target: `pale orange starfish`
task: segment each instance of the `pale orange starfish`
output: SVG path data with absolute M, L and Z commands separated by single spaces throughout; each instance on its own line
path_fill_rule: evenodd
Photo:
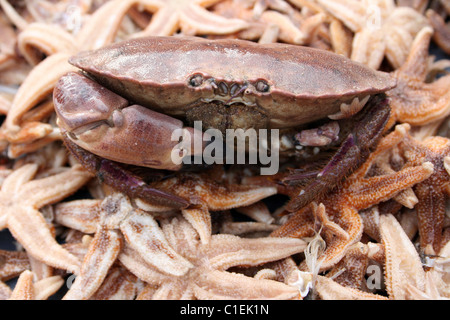
M 328 269 L 338 262 L 345 254 L 349 246 L 360 239 L 363 227 L 359 211 L 391 198 L 399 192 L 428 178 L 433 172 L 433 165 L 428 162 L 390 174 L 371 177 L 365 177 L 373 162 L 379 154 L 400 143 L 407 133 L 408 125 L 398 125 L 394 131 L 382 139 L 377 148 L 365 163 L 336 189 L 330 192 L 320 200 L 323 204 L 316 206 L 308 206 L 293 214 L 280 228 L 273 232 L 271 236 L 312 237 L 317 231 L 323 236 L 327 246 L 320 259 L 320 270 Z M 301 268 L 306 268 L 305 263 Z
M 258 286 L 269 285 L 275 292 L 258 292 L 258 294 L 274 294 L 292 294 L 293 298 L 297 289 L 275 282 L 266 280 L 259 282 L 238 275 L 236 281 L 240 279 L 244 282 L 225 284 L 228 278 L 234 281 L 233 276 L 218 270 L 224 270 L 234 265 L 251 265 L 283 258 L 304 249 L 304 241 L 295 239 L 243 239 L 230 235 L 211 235 L 208 244 L 202 242 L 190 223 L 181 217 L 168 221 L 161 217 L 162 230 L 153 216 L 149 213 L 132 207 L 128 199 L 119 193 L 102 200 L 100 210 L 91 210 L 91 215 L 83 215 L 80 209 L 83 205 L 82 200 L 57 206 L 55 214 L 58 222 L 68 226 L 87 231 L 92 231 L 91 220 L 98 223 L 94 238 L 90 243 L 88 251 L 84 258 L 81 270 L 64 299 L 87 299 L 94 295 L 108 276 L 108 272 L 118 256 L 119 261 L 140 279 L 160 287 L 160 294 L 168 294 L 167 290 L 171 291 L 172 298 L 183 294 L 178 290 L 185 290 L 189 282 L 207 281 L 204 286 L 213 285 L 208 281 L 224 281 L 223 286 L 244 286 L 255 281 Z M 215 295 L 210 290 L 220 290 L 219 287 L 207 289 L 202 295 Z M 208 271 L 210 269 L 212 279 L 208 280 L 202 278 Z M 78 219 L 74 220 L 74 212 L 79 212 Z M 193 294 L 189 289 L 185 294 L 189 295 Z M 88 207 L 94 203 L 85 203 Z M 199 269 L 198 264 L 205 267 Z M 122 234 L 124 241 L 122 246 Z M 69 209 L 73 205 L 73 210 Z
M 146 35 L 152 35 L 165 36 L 172 35 L 180 29 L 184 35 L 207 34 L 227 34 L 236 32 L 249 26 L 245 21 L 238 19 L 228 19 L 208 11 L 206 8 L 213 5 L 223 0 L 144 0 L 140 2 L 143 7 L 153 13 L 152 19 L 148 25 L 143 31 L 132 36 L 139 37 Z
M 278 238 L 267 238 L 245 239 L 230 235 L 217 234 L 212 236 L 209 244 L 205 245 L 200 242 L 198 235 L 188 222 L 182 218 L 174 218 L 162 223 L 162 229 L 169 244 L 173 248 L 190 263 L 190 267 L 180 276 L 168 276 L 166 272 L 166 266 L 163 261 L 153 266 L 148 264 L 133 250 L 126 247 L 119 257 L 120 261 L 131 271 L 151 287 L 151 295 L 147 298 L 158 299 L 280 299 L 296 299 L 300 297 L 298 288 L 273 280 L 253 278 L 241 274 L 225 271 L 231 267 L 240 265 L 245 266 L 253 266 L 287 257 L 297 252 L 301 252 L 305 247 L 305 242 L 298 239 Z M 295 240 L 301 242 L 289 242 Z
M 210 211 L 221 211 L 239 207 L 243 207 L 251 205 L 263 199 L 271 196 L 277 194 L 277 189 L 272 186 L 243 185 L 228 183 L 225 178 L 226 174 L 221 167 L 215 167 L 201 173 L 183 173 L 177 174 L 172 178 L 163 180 L 154 184 L 153 187 L 179 196 L 188 200 L 191 206 L 182 210 L 183 215 L 194 227 L 198 232 L 203 243 L 208 243 L 211 233 L 211 222 Z
M 422 125 L 444 118 L 450 114 L 450 92 L 448 89 L 450 86 L 450 75 L 443 76 L 436 80 L 430 83 L 426 82 L 426 78 L 428 73 L 429 46 L 432 33 L 432 28 L 426 27 L 419 32 L 412 45 L 411 50 L 404 64 L 392 74 L 397 80 L 397 86 L 387 93 L 391 101 L 391 126 L 396 121 L 413 125 Z
M 15 277 L 25 270 L 30 268 L 30 263 L 26 252 L 18 251 L 10 251 L 0 250 L 0 280 L 5 281 Z
M 28 270 L 24 270 L 20 275 L 16 284 L 16 285 L 9 298 L 9 300 L 45 300 L 52 295 L 57 292 L 64 283 L 64 281 L 61 276 L 54 276 L 44 279 L 38 281 L 34 281 L 34 273 Z
M 426 13 L 430 23 L 434 30 L 433 39 L 435 42 L 445 53 L 450 54 L 450 25 L 446 23 L 443 17 L 432 9 L 428 9 Z M 449 13 L 450 15 L 450 5 L 447 4 Z
M 411 8 L 398 6 L 394 2 L 394 0 L 365 0 L 361 1 L 355 0 L 317 0 L 318 4 L 324 8 L 332 15 L 343 22 L 348 28 L 354 32 L 353 45 L 351 59 L 367 65 L 377 70 L 380 66 L 385 56 L 395 70 L 402 65 L 405 60 L 415 36 L 421 29 L 427 25 L 427 19 L 418 12 Z
M 64 172 L 39 179 L 32 180 L 38 169 L 37 164 L 27 164 L 12 172 L 3 182 L 0 194 L 0 229 L 7 228 L 29 254 L 41 261 L 56 268 L 60 268 L 78 274 L 80 261 L 57 243 L 47 222 L 38 210 L 44 206 L 61 200 L 76 191 L 86 183 L 92 176 L 78 165 Z

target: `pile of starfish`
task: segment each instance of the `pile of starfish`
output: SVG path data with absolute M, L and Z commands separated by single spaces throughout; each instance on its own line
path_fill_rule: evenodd
M 56 296 L 67 299 L 450 299 L 450 217 L 447 204 L 450 193 L 450 90 L 450 75 L 446 75 L 450 60 L 430 56 L 430 46 L 450 55 L 450 3 L 446 0 L 213 0 L 119 0 L 43 1 L 0 1 L 0 113 L 5 117 L 0 129 L 0 149 L 3 155 L 0 166 L 0 230 L 11 233 L 17 250 L 0 250 L 0 299 L 48 299 Z M 139 199 L 133 199 L 103 184 L 69 156 L 61 140 L 52 100 L 52 92 L 58 78 L 75 69 L 66 60 L 79 51 L 96 49 L 117 41 L 148 35 L 183 35 L 251 40 L 260 43 L 281 42 L 329 50 L 376 69 L 391 72 L 398 86 L 388 92 L 392 111 L 386 133 L 365 163 L 322 199 L 292 213 L 287 210 L 283 199 L 292 197 L 292 190 L 237 169 L 229 171 L 216 166 L 199 173 L 182 172 L 154 185 L 195 202 L 195 206 L 180 211 L 149 204 Z M 273 209 L 274 198 L 279 205 Z

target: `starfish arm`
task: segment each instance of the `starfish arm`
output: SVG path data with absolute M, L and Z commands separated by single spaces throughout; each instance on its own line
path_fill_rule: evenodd
M 24 196 L 24 202 L 36 208 L 40 208 L 46 205 L 57 202 L 74 193 L 93 177 L 92 175 L 79 165 L 75 165 L 74 167 L 61 173 L 44 178 L 31 181 L 24 185 L 20 191 L 20 195 Z
M 186 283 L 177 281 L 172 281 L 164 283 L 155 291 L 151 297 L 152 300 L 194 300 L 195 297 L 190 286 Z
M 407 284 L 412 285 L 421 291 L 425 291 L 425 275 L 420 258 L 414 246 L 409 239 L 398 222 L 393 215 L 389 214 L 380 216 L 380 233 L 382 241 L 385 247 L 385 272 L 386 276 L 385 278 L 386 288 L 390 298 L 402 300 L 408 298 L 407 289 Z
M 251 205 L 261 200 L 271 196 L 277 194 L 277 190 L 276 187 L 250 187 L 244 186 L 243 188 L 239 188 L 228 190 L 216 190 L 220 192 L 213 190 L 207 195 L 205 201 L 207 203 L 210 210 L 225 210 L 234 208 L 238 207 L 247 206 Z
M 100 287 L 90 299 L 93 300 L 134 300 L 138 291 L 138 287 L 141 286 L 140 282 L 137 277 L 127 270 L 122 266 L 115 266 L 113 265 L 109 271 L 107 276 Z
M 426 11 L 426 16 L 427 16 L 431 25 L 435 31 L 433 37 L 434 41 L 438 44 L 440 48 L 448 54 L 450 54 L 450 29 L 441 15 L 437 13 L 431 9 Z
M 73 36 L 61 28 L 57 26 L 44 23 L 32 23 L 27 26 L 27 28 L 20 33 L 18 39 L 18 48 L 26 60 L 33 65 L 37 65 L 41 60 L 41 55 L 36 53 L 43 52 L 47 57 L 58 52 L 65 52 L 70 53 L 75 52 L 76 45 Z
M 15 205 L 9 208 L 8 223 L 8 229 L 27 251 L 31 255 L 37 259 L 44 262 L 49 265 L 77 274 L 79 271 L 80 261 L 57 243 L 52 234 L 47 223 L 40 212 L 35 209 L 28 206 L 19 205 Z
M 432 83 L 428 84 L 413 83 L 411 80 L 408 85 L 412 87 L 404 87 L 402 93 L 396 90 L 389 94 L 391 98 L 393 110 L 398 121 L 406 122 L 412 125 L 424 125 L 443 118 L 450 114 L 450 94 L 448 91 L 444 91 L 443 88 L 448 88 L 450 85 L 450 76 L 445 76 Z
M 169 244 L 162 231 L 153 217 L 149 214 L 140 213 L 136 212 L 135 214 L 131 214 L 120 224 L 120 228 L 128 244 L 139 253 L 146 262 L 151 265 L 170 275 L 177 276 L 183 275 L 192 267 L 191 263 L 176 252 Z
M 190 223 L 191 223 L 194 228 L 198 233 L 203 244 L 208 244 L 210 240 L 212 231 L 211 224 L 211 217 L 210 213 L 204 205 L 202 208 L 196 209 L 186 209 L 182 210 L 183 217 Z
M 431 162 L 425 162 L 423 165 L 419 166 L 402 169 L 401 171 L 391 174 L 380 176 L 371 177 L 364 180 L 349 192 L 348 203 L 350 203 L 358 210 L 362 210 L 378 203 L 389 199 L 399 192 L 416 184 L 421 182 L 431 176 L 433 172 L 433 166 Z
M 40 280 L 35 282 L 34 284 L 35 300 L 46 300 L 51 296 L 57 292 L 63 285 L 65 282 L 61 276 L 52 276 Z
M 387 45 L 386 56 L 393 67 L 396 69 L 402 66 L 411 50 L 411 46 L 413 45 L 414 38 L 423 28 L 428 27 L 428 31 L 426 32 L 433 31 L 428 26 L 427 19 L 421 14 L 412 8 L 399 6 L 389 15 L 383 27 L 390 31 L 386 33 L 386 43 Z M 424 63 L 425 66 L 428 63 Z
M 183 33 L 188 34 L 196 33 L 197 34 L 227 34 L 237 32 L 249 26 L 245 21 L 238 19 L 229 19 L 213 13 L 198 5 L 192 4 L 188 4 L 180 13 L 180 25 Z
M 88 251 L 81 266 L 80 273 L 75 280 L 63 299 L 68 300 L 85 300 L 90 298 L 98 289 L 107 275 L 107 273 L 111 266 L 115 261 L 119 253 L 122 246 L 122 236 L 115 230 L 108 230 L 102 225 L 96 233 L 94 238 L 90 244 Z
M 126 243 L 118 258 L 121 263 L 136 276 L 147 283 L 153 285 L 160 285 L 165 282 L 168 282 L 171 276 L 162 273 L 156 268 L 146 263 L 136 250 Z
M 7 192 L 7 198 L 10 198 L 12 194 L 19 192 L 21 187 L 26 183 L 32 179 L 35 175 L 38 169 L 38 164 L 27 164 L 9 174 L 7 178 L 3 181 L 2 186 L 2 194 Z
M 80 231 L 84 233 L 91 234 L 95 233 L 100 220 L 100 207 L 102 200 L 96 199 L 85 199 L 83 200 L 78 200 L 62 203 L 55 205 L 54 210 L 55 222 L 69 228 Z
M 411 127 L 409 124 L 400 124 L 395 126 L 395 129 L 386 136 L 381 139 L 377 146 L 375 151 L 372 152 L 364 163 L 360 167 L 352 176 L 352 179 L 360 180 L 364 178 L 368 172 L 377 157 L 381 154 L 399 144 L 406 136 L 409 132 Z
M 347 287 L 362 290 L 368 264 L 369 261 L 368 252 L 369 251 L 368 246 L 360 242 L 358 242 L 348 248 L 344 258 L 336 264 L 336 266 L 329 271 L 326 276 L 327 277 L 331 278 L 336 282 Z
M 179 27 L 179 13 L 171 7 L 163 7 L 153 14 L 151 22 L 148 25 L 143 31 L 135 35 L 134 37 L 149 36 L 169 36 L 175 33 Z
M 278 38 L 282 41 L 289 43 L 298 44 L 304 44 L 306 41 L 308 35 L 312 34 L 312 32 L 306 33 L 299 29 L 292 21 L 289 17 L 276 11 L 270 10 L 264 12 L 261 16 L 260 20 L 268 24 L 273 24 L 278 26 L 279 30 Z M 318 20 L 316 27 L 323 22 Z
M 12 291 L 9 285 L 6 284 L 2 281 L 0 281 L 0 300 L 6 300 L 10 298 L 12 293 Z
M 285 237 L 302 238 L 312 236 L 314 235 L 314 218 L 310 206 L 306 206 L 301 209 L 290 216 L 290 217 L 285 223 L 273 232 L 271 234 L 272 237 Z
M 315 288 L 320 297 L 324 300 L 387 300 L 387 298 L 379 295 L 374 294 L 343 286 L 331 279 L 323 276 L 318 276 Z
M 371 68 L 377 70 L 380 66 L 384 57 L 386 48 L 386 42 L 382 39 L 383 35 L 381 29 L 378 31 L 373 31 L 368 29 L 364 29 L 355 34 L 352 45 L 351 59 L 358 62 L 362 63 Z
M 32 271 L 27 270 L 23 272 L 22 272 L 18 279 L 15 287 L 9 299 L 10 300 L 33 300 L 35 299 L 34 290 L 33 279 L 34 275 Z
M 199 299 L 219 299 L 223 300 L 236 299 L 240 300 L 245 299 L 279 299 L 283 300 L 300 298 L 300 293 L 298 288 L 284 284 L 284 283 L 271 280 L 250 278 L 241 274 L 231 273 L 217 270 L 209 271 L 204 270 L 197 276 L 194 286 L 194 290 L 195 296 Z
M 362 234 L 363 228 L 362 220 L 358 213 L 358 211 L 352 208 L 346 207 L 342 208 L 335 220 L 339 220 L 339 225 L 347 226 L 343 229 L 347 234 L 346 238 L 333 237 L 331 233 L 330 236 L 326 236 L 326 242 L 327 246 L 324 252 L 319 256 L 320 270 L 327 270 L 339 262 L 346 253 L 348 248 L 359 240 Z M 301 267 L 304 268 L 304 262 Z
M 413 38 L 410 33 L 402 29 L 397 30 L 393 29 L 385 39 L 386 46 L 385 53 L 387 59 L 394 69 L 397 69 L 401 67 L 405 61 L 407 57 L 408 49 L 412 46 Z
M 413 41 L 408 55 L 405 62 L 401 65 L 398 71 L 407 76 L 421 81 L 425 81 L 428 71 L 428 56 L 430 40 L 433 33 L 433 29 L 429 27 L 424 27 L 416 36 Z
M 92 50 L 100 48 L 107 44 L 112 43 L 125 15 L 132 6 L 138 4 L 139 1 L 135 0 L 114 0 L 106 3 L 96 10 L 77 35 L 76 40 L 79 50 Z
M 300 252 L 303 252 L 306 247 L 306 242 L 300 239 L 288 238 L 277 238 L 273 237 L 252 239 L 242 238 L 236 236 L 219 234 L 212 236 L 209 246 L 205 246 L 205 254 L 209 257 L 210 265 L 217 269 L 225 270 L 233 266 L 244 265 L 257 265 L 266 262 L 279 260 Z
M 445 117 L 450 113 L 450 95 L 447 90 L 450 84 L 450 76 L 444 76 L 433 82 L 429 83 L 424 82 L 429 71 L 428 64 L 429 55 L 428 50 L 432 31 L 429 27 L 425 27 L 419 32 L 414 41 L 408 57 L 404 65 L 392 74 L 397 78 L 398 86 L 388 92 L 391 102 L 392 113 L 395 117 L 397 121 L 409 123 L 413 125 L 423 125 Z
M 318 3 L 334 16 L 344 23 L 349 29 L 355 32 L 359 31 L 363 27 L 366 22 L 364 18 L 366 11 L 366 9 L 362 3 L 358 1 L 350 0 L 317 0 Z
M 446 212 L 446 196 L 441 192 L 434 190 L 433 186 L 426 183 L 415 186 L 415 191 L 419 201 L 416 207 L 419 223 L 420 247 L 424 250 L 426 254 L 437 254 L 440 250 L 442 234 L 444 227 L 444 219 Z
M 57 53 L 48 57 L 32 69 L 18 90 L 15 96 L 10 110 L 5 120 L 5 124 L 6 134 L 14 134 L 20 130 L 20 125 L 22 116 L 45 97 L 51 93 L 58 79 L 70 71 L 76 71 L 76 68 L 68 63 L 67 61 L 70 56 L 68 53 Z
M 4 281 L 8 280 L 17 276 L 24 271 L 31 268 L 28 256 L 25 252 L 15 251 L 10 251 L 0 250 L 0 259 L 1 263 L 0 266 L 0 280 Z

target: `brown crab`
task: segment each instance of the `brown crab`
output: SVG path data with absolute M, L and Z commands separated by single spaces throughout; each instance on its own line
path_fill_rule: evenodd
M 173 130 L 182 130 L 184 140 L 192 144 L 199 143 L 204 148 L 209 137 L 191 127 L 194 121 L 201 120 L 204 128 L 233 129 L 282 129 L 281 140 L 313 146 L 339 142 L 341 146 L 310 185 L 302 190 L 291 205 L 292 209 L 305 205 L 320 192 L 332 188 L 362 163 L 381 136 L 390 112 L 384 92 L 395 86 L 395 81 L 386 73 L 375 71 L 336 54 L 311 48 L 284 44 L 269 44 L 263 45 L 241 40 L 210 40 L 192 37 L 146 37 L 118 43 L 95 51 L 83 52 L 72 58 L 69 62 L 83 70 L 78 73 L 70 73 L 59 80 L 54 92 L 54 101 L 60 127 L 67 146 L 85 166 L 96 172 L 103 181 L 134 197 L 143 197 L 150 201 L 174 207 L 184 207 L 190 204 L 186 200 L 152 188 L 136 175 L 130 173 L 122 164 L 147 167 L 163 176 L 160 169 L 176 171 L 182 168 L 182 164 L 174 164 L 170 155 L 180 142 L 171 140 Z M 339 125 L 326 125 L 312 130 L 301 130 L 329 116 L 336 119 L 351 117 L 355 112 L 358 124 L 339 136 Z M 307 138 L 291 135 L 292 129 L 304 133 Z M 294 183 L 303 177 L 293 175 L 288 183 Z M 353 122 L 345 119 L 340 121 Z

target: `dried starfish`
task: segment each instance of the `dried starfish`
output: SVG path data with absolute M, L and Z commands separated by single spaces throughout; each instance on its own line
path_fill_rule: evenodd
M 162 231 L 156 221 L 150 214 L 138 209 L 133 208 L 127 198 L 119 193 L 106 198 L 102 203 L 102 210 L 93 210 L 90 217 L 85 215 L 77 220 L 71 220 L 73 224 L 69 224 L 66 217 L 71 215 L 70 204 L 56 207 L 56 220 L 69 226 L 77 228 L 84 225 L 85 220 L 89 226 L 91 218 L 101 222 L 88 252 L 81 268 L 80 276 L 74 282 L 79 284 L 73 289 L 71 288 L 65 298 L 89 298 L 97 291 L 106 276 L 106 272 L 115 260 L 120 241 L 116 233 L 112 238 L 112 233 L 119 229 L 124 236 L 125 242 L 124 248 L 119 255 L 119 260 L 137 276 L 145 281 L 159 285 L 167 281 L 169 286 L 181 285 L 181 282 L 189 280 L 193 275 L 197 260 L 207 263 L 213 263 L 213 257 L 221 253 L 228 257 L 225 269 L 233 265 L 233 261 L 238 261 L 243 264 L 257 264 L 252 259 L 259 260 L 258 253 L 262 253 L 262 259 L 269 259 L 272 255 L 284 257 L 304 249 L 304 243 L 301 239 L 291 243 L 290 240 L 278 239 L 272 243 L 272 240 L 259 239 L 261 245 L 255 240 L 244 240 L 234 236 L 212 235 L 209 244 L 203 244 L 199 239 L 198 234 L 187 221 L 181 218 L 174 218 L 173 222 L 174 226 L 168 225 Z M 287 290 L 292 294 L 295 290 L 282 284 L 276 283 L 271 287 Z M 83 213 L 79 209 L 82 204 L 74 202 L 76 212 Z M 100 238 L 104 239 L 101 246 L 95 239 Z M 94 254 L 98 255 L 96 260 L 89 256 Z M 96 262 L 96 268 L 92 268 L 92 262 Z M 90 231 L 85 225 L 82 230 Z M 263 250 L 264 245 L 270 253 Z M 154 278 L 150 279 L 148 274 L 152 274 Z M 221 248 L 227 252 L 218 252 Z M 277 251 L 274 246 L 281 246 Z M 183 241 L 180 237 L 188 237 Z M 167 228 L 171 233 L 164 232 Z M 210 254 L 209 259 L 204 256 Z M 233 249 L 242 251 L 234 252 Z M 234 258 L 232 253 L 237 254 Z
M 44 206 L 61 200 L 76 191 L 90 179 L 91 175 L 78 165 L 61 173 L 36 180 L 31 180 L 37 172 L 38 168 L 37 164 L 27 164 L 12 172 L 3 183 L 0 195 L 0 229 L 7 228 L 29 254 L 51 266 L 78 273 L 80 264 L 79 260 L 64 249 L 57 243 L 48 224 L 38 210 Z
M 208 245 L 202 244 L 197 233 L 186 220 L 177 217 L 162 223 L 162 228 L 165 237 L 172 248 L 192 265 L 182 274 L 178 276 L 170 276 L 166 273 L 167 267 L 162 259 L 157 265 L 149 265 L 132 249 L 127 246 L 118 258 L 133 273 L 148 284 L 152 288 L 156 287 L 151 298 L 156 299 L 191 299 L 195 297 L 201 299 L 291 299 L 299 298 L 299 289 L 273 280 L 251 278 L 241 274 L 224 271 L 231 267 L 240 265 L 247 266 L 259 265 L 266 262 L 278 260 L 304 250 L 306 245 L 304 241 L 297 239 L 258 238 L 254 239 L 245 239 L 230 235 L 213 235 Z
M 315 287 L 318 294 L 321 299 L 326 300 L 386 300 L 387 298 L 383 296 L 361 291 L 356 289 L 344 286 L 329 278 L 323 276 L 319 276 Z
M 107 276 L 100 287 L 96 292 L 90 299 L 95 300 L 133 300 L 138 294 L 139 290 L 143 285 L 140 280 L 130 272 L 122 266 L 118 265 L 114 265 L 109 271 Z
M 76 278 L 69 290 L 63 298 L 67 300 L 77 300 L 90 298 L 100 287 L 103 281 L 106 277 L 108 271 L 117 258 L 122 246 L 122 239 L 120 234 L 115 230 L 108 230 L 105 226 L 101 225 L 98 229 L 93 240 L 91 242 L 87 253 L 84 258 L 83 262 L 80 269 L 80 273 Z
M 239 38 L 251 40 L 258 40 L 259 43 L 269 43 L 279 41 L 295 44 L 306 44 L 310 42 L 315 33 L 315 30 L 325 21 L 326 15 L 322 12 L 306 17 L 299 14 L 286 2 L 277 0 L 271 1 L 229 1 L 221 2 L 213 8 L 214 12 L 223 16 L 237 18 L 248 22 L 249 27 L 241 31 L 237 34 Z M 269 8 L 273 10 L 265 10 Z
M 11 300 L 45 300 L 52 295 L 57 292 L 64 283 L 64 280 L 59 276 L 55 276 L 44 279 L 34 282 L 34 273 L 28 270 L 26 270 L 20 274 L 20 275 L 16 285 L 9 298 Z
M 153 187 L 159 190 L 163 190 L 181 197 L 188 200 L 191 206 L 182 210 L 183 215 L 193 226 L 199 233 L 201 240 L 204 244 L 208 243 L 211 233 L 211 222 L 210 211 L 221 211 L 239 207 L 243 207 L 251 205 L 261 200 L 277 193 L 277 188 L 270 186 L 266 187 L 262 187 L 251 185 L 230 184 L 223 178 L 226 174 L 221 167 L 216 167 L 201 173 L 181 173 L 176 175 L 172 178 L 157 182 Z
M 431 177 L 418 184 L 414 187 L 414 191 L 419 201 L 415 207 L 417 212 L 419 224 L 420 246 L 423 251 L 427 254 L 434 254 L 440 251 L 442 245 L 444 218 L 446 214 L 446 200 L 450 195 L 450 140 L 446 138 L 437 136 L 430 137 L 422 141 L 418 141 L 409 135 L 402 144 L 407 166 L 414 166 L 428 161 L 434 164 L 434 172 Z
M 407 7 L 400 7 L 396 6 L 393 0 L 372 0 L 368 1 L 346 0 L 317 0 L 317 2 L 327 10 L 332 15 L 340 20 L 351 30 L 355 33 L 352 52 L 351 59 L 365 64 L 372 68 L 377 69 L 379 68 L 384 57 L 386 57 L 395 70 L 402 65 L 405 60 L 415 36 L 421 29 L 427 25 L 427 19 L 418 12 L 411 8 Z
M 434 30 L 433 39 L 436 43 L 445 53 L 450 54 L 450 27 L 441 16 L 433 10 L 429 9 L 426 13 L 430 23 Z
M 30 268 L 30 263 L 26 252 L 16 251 L 10 251 L 0 250 L 0 280 L 5 281 L 15 277 L 25 270 Z
M 426 27 L 418 33 L 411 47 L 411 50 L 404 64 L 392 74 L 397 80 L 397 87 L 389 91 L 388 94 L 391 100 L 391 124 L 396 121 L 409 123 L 412 125 L 422 125 L 445 118 L 450 112 L 450 93 L 448 89 L 450 85 L 450 75 L 444 76 L 430 83 L 426 82 L 426 78 L 428 73 L 429 46 L 432 33 L 432 28 Z
M 380 216 L 380 232 L 383 243 L 385 247 L 385 255 L 386 259 L 385 266 L 385 278 L 386 288 L 390 298 L 402 300 L 410 298 L 407 287 L 410 285 L 416 287 L 418 290 L 425 291 L 425 275 L 419 255 L 414 246 L 411 242 L 394 216 L 388 214 Z
M 173 35 L 179 28 L 184 35 L 207 34 L 230 34 L 246 28 L 248 24 L 242 20 L 238 19 L 228 19 L 208 11 L 205 8 L 213 5 L 223 0 L 144 0 L 140 2 L 143 7 L 153 13 L 152 19 L 147 27 L 141 32 L 135 34 L 134 37 L 140 37 L 146 35 L 157 35 L 162 36 Z
M 287 222 L 274 232 L 271 236 L 310 237 L 320 231 L 323 235 L 327 245 L 326 249 L 320 258 L 320 270 L 328 269 L 337 263 L 345 254 L 349 246 L 360 239 L 362 232 L 362 221 L 358 211 L 364 209 L 391 198 L 397 193 L 426 179 L 433 173 L 433 166 L 430 162 L 422 163 L 417 166 L 404 169 L 395 173 L 371 177 L 366 177 L 367 172 L 378 155 L 398 144 L 407 134 L 408 125 L 398 125 L 394 131 L 382 139 L 377 148 L 369 157 L 369 159 L 340 186 L 328 194 L 320 200 L 323 204 L 316 206 L 305 207 L 292 215 Z M 301 268 L 306 268 L 305 262 Z

